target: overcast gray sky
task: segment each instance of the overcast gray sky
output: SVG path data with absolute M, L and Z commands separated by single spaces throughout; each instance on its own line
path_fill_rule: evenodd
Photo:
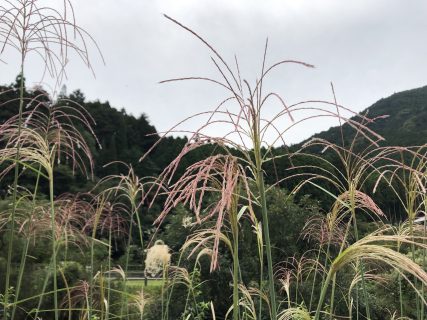
M 210 60 L 211 52 L 193 36 L 164 18 L 161 13 L 168 14 L 202 35 L 228 60 L 233 62 L 235 53 L 239 59 L 242 77 L 253 83 L 259 73 L 265 38 L 269 38 L 268 64 L 283 59 L 295 59 L 314 64 L 316 69 L 286 66 L 275 72 L 266 84 L 285 98 L 287 103 L 310 99 L 332 99 L 330 81 L 334 83 L 338 102 L 359 112 L 379 99 L 400 91 L 426 85 L 427 65 L 427 0 L 263 0 L 240 0 L 73 0 L 74 7 L 78 24 L 87 30 L 96 40 L 102 51 L 106 61 L 105 67 L 92 47 L 92 60 L 96 75 L 96 79 L 75 59 L 71 59 L 68 71 L 69 78 L 65 83 L 69 92 L 80 88 L 89 99 L 107 100 L 116 108 L 125 108 L 127 112 L 137 116 L 144 112 L 159 131 L 166 130 L 180 120 L 196 112 L 211 109 L 228 95 L 209 84 L 197 82 L 158 84 L 160 80 L 183 76 L 211 76 L 219 78 Z M 337 122 L 317 121 L 300 126 L 286 137 L 287 143 L 294 143 Z M 0 65 L 0 83 L 11 83 L 18 69 L 9 54 L 5 58 L 9 65 Z M 40 80 L 32 62 L 27 68 L 28 84 Z M 189 123 L 189 131 L 197 124 Z

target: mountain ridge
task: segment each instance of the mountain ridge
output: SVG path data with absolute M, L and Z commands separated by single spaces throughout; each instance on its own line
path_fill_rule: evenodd
M 367 115 L 370 119 L 380 118 L 367 126 L 372 130 L 381 136 L 385 139 L 381 144 L 383 145 L 406 146 L 422 145 L 427 143 L 427 85 L 421 87 L 407 90 L 395 93 L 385 98 L 379 100 L 359 113 L 359 115 Z M 341 133 L 339 125 L 313 135 L 309 138 L 297 144 L 292 147 L 299 147 L 308 141 L 313 138 L 319 138 L 334 142 L 341 140 Z M 348 141 L 355 134 L 353 129 L 351 134 L 349 125 L 343 125 L 343 131 L 344 139 Z M 387 117 L 382 118 L 380 117 L 387 115 Z M 356 116 L 351 119 L 356 119 Z

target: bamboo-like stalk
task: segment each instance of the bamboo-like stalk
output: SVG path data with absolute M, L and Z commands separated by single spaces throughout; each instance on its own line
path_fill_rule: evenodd
M 99 200 L 99 205 L 96 211 L 95 212 L 94 222 L 92 228 L 92 232 L 90 238 L 90 271 L 89 286 L 88 309 L 88 318 L 91 319 L 92 315 L 93 298 L 94 276 L 94 242 L 96 236 L 96 232 L 98 225 L 99 220 L 102 213 L 104 202 L 102 198 L 100 202 Z M 102 306 L 102 301 L 101 304 Z
M 359 261 L 358 265 L 360 270 L 362 284 L 362 288 L 364 296 L 365 307 L 367 319 L 370 320 L 371 318 L 370 312 L 369 301 L 366 287 L 365 278 L 364 265 L 363 261 Z M 359 239 L 359 234 L 357 225 L 356 214 L 356 209 L 354 188 L 353 188 L 351 184 L 350 191 L 350 204 L 351 216 L 353 221 L 353 225 L 355 237 L 355 240 L 358 241 Z
M 51 219 L 52 227 L 51 225 L 52 243 L 52 267 L 53 271 L 52 273 L 53 277 L 54 295 L 53 293 L 54 299 L 54 308 L 55 320 L 59 320 L 58 301 L 58 295 L 57 272 L 57 255 L 56 250 L 57 246 L 56 239 L 56 223 L 55 218 L 54 195 L 54 183 L 53 170 L 48 171 L 49 181 L 49 196 L 51 215 Z
M 166 315 L 167 313 L 165 309 L 169 307 L 165 305 L 165 296 L 169 295 L 167 294 L 168 288 L 167 289 L 168 275 L 168 270 L 169 264 L 167 263 L 163 263 L 162 272 L 162 279 L 161 298 L 161 319 L 163 320 L 167 320 Z
M 127 292 L 127 278 L 129 262 L 130 254 L 130 246 L 132 238 L 133 224 L 133 212 L 132 210 L 131 215 L 129 230 L 127 245 L 125 257 L 125 263 L 124 276 L 122 282 L 123 289 L 122 287 L 123 292 L 121 300 L 120 317 L 122 318 L 124 317 L 125 305 L 128 311 L 127 302 L 128 297 Z M 127 312 L 127 316 L 128 318 L 128 314 Z
M 63 272 L 60 269 L 62 279 L 63 279 L 65 285 L 67 298 L 69 307 L 68 310 L 68 320 L 71 320 L 72 318 L 72 311 L 71 300 L 71 296 L 68 283 L 66 278 Z M 12 318 L 13 320 L 13 317 Z
M 233 243 L 233 249 L 232 253 L 233 259 L 233 320 L 239 320 L 239 270 L 239 233 L 237 211 L 237 197 L 235 197 L 234 203 L 230 211 L 230 221 Z
M 423 230 L 423 243 L 425 246 L 426 242 L 425 239 L 427 235 L 427 215 L 425 214 L 424 213 Z M 426 249 L 424 248 L 422 249 L 423 255 L 422 254 L 423 263 L 422 261 L 423 269 L 424 270 L 426 270 L 427 263 L 426 254 Z M 425 212 L 426 212 L 427 206 L 427 199 L 425 194 L 422 196 L 424 196 L 423 203 Z M 423 316 L 425 311 L 425 307 L 424 303 L 421 303 L 421 306 L 420 315 Z M 426 284 L 422 283 L 421 295 L 424 297 L 425 295 L 425 285 Z
M 335 272 L 332 278 L 332 289 L 331 293 L 330 310 L 330 319 L 333 320 L 334 308 L 335 295 L 336 281 L 336 274 Z
M 309 307 L 308 310 L 311 310 L 314 294 L 314 292 L 316 281 L 317 274 L 318 268 L 318 263 L 316 263 L 313 280 L 310 297 L 309 303 Z M 322 246 L 323 245 L 320 245 L 318 250 L 317 259 L 316 257 L 316 262 L 318 262 L 320 261 L 320 257 Z
M 109 276 L 107 288 L 107 305 L 106 316 L 105 320 L 108 320 L 110 315 L 111 294 L 111 273 L 110 275 L 111 270 L 112 250 L 112 225 L 110 225 L 110 227 L 108 229 L 108 239 L 109 243 L 108 256 L 108 266 Z
M 253 114 L 252 133 L 254 148 L 253 150 L 255 162 L 255 178 L 259 194 L 262 217 L 263 231 L 263 235 L 265 239 L 265 251 L 267 258 L 268 285 L 270 298 L 271 310 L 271 318 L 275 320 L 277 319 L 276 292 L 275 293 L 274 278 L 273 263 L 272 259 L 271 246 L 268 211 L 267 212 L 266 193 L 262 165 L 261 143 L 260 122 L 260 114 Z
M 26 240 L 24 248 L 21 255 L 19 272 L 18 279 L 16 287 L 16 291 L 15 296 L 14 303 L 11 316 L 11 320 L 15 318 L 15 316 L 17 306 L 17 302 L 19 299 L 20 291 L 25 268 L 26 260 L 31 239 L 29 235 Z M 36 203 L 36 198 L 38 191 L 40 176 L 41 165 L 39 165 L 39 167 L 36 179 L 31 208 L 31 212 L 34 213 L 34 211 Z M 27 228 L 27 232 L 30 227 L 31 224 L 29 223 Z
M 327 275 L 321 291 L 317 308 L 315 315 L 314 320 L 318 320 L 320 319 L 320 315 L 323 304 L 323 302 L 325 298 L 329 284 L 332 278 L 334 273 L 332 268 L 331 268 Z
M 264 274 L 263 272 L 264 270 L 264 256 L 262 231 L 262 227 L 259 222 L 255 224 L 255 226 L 256 230 L 255 230 L 257 237 L 258 252 L 260 268 L 259 281 L 259 289 L 261 293 L 263 289 Z M 259 299 L 259 303 L 258 318 L 261 319 L 262 317 L 262 312 L 263 300 L 260 296 Z
M 402 282 L 402 278 L 400 272 L 398 275 L 399 294 L 399 301 L 400 315 L 402 318 L 404 314 L 403 301 L 403 297 Z M 397 242 L 396 247 L 397 252 L 400 252 L 400 242 Z M 400 229 L 400 224 L 399 227 Z
M 4 303 L 5 306 L 4 311 L 4 319 L 7 320 L 8 315 L 9 303 L 9 293 L 10 281 L 12 262 L 13 240 L 14 236 L 15 220 L 17 201 L 17 190 L 18 184 L 19 170 L 20 166 L 18 161 L 20 157 L 20 144 L 18 143 L 16 147 L 15 164 L 12 199 L 12 210 L 9 222 L 9 232 L 8 236 L 9 242 L 8 246 L 6 274 L 5 286 Z M 20 76 L 21 74 L 19 89 L 19 102 L 18 125 L 17 132 L 18 138 L 21 134 L 22 118 L 24 99 L 24 66 L 25 56 L 23 52 L 21 54 L 21 61 Z
M 268 277 L 268 281 L 269 291 L 271 302 L 270 300 L 271 306 L 271 315 L 272 319 L 277 319 L 276 294 L 274 284 L 274 275 L 272 258 L 271 249 L 271 244 L 269 227 L 268 218 L 267 206 L 266 201 L 264 180 L 262 171 L 258 171 L 258 178 L 259 182 L 258 183 L 261 201 L 261 206 L 263 222 L 263 229 L 264 227 L 263 233 L 265 237 L 266 253 L 267 257 Z

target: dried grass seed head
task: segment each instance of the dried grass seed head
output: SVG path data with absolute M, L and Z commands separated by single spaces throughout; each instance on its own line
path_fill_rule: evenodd
M 77 169 L 88 176 L 92 176 L 94 163 L 91 150 L 81 130 L 87 131 L 97 140 L 92 127 L 95 123 L 93 119 L 83 106 L 76 103 L 67 105 L 60 101 L 53 102 L 49 94 L 41 93 L 29 99 L 33 106 L 24 111 L 22 115 L 25 120 L 23 128 L 20 124 L 20 115 L 13 116 L 0 126 L 1 140 L 6 145 L 0 156 L 3 160 L 13 159 L 13 155 L 20 149 L 20 160 L 24 166 L 38 163 L 45 169 L 47 174 L 51 173 L 54 166 L 64 162 L 70 165 L 74 174 Z M 12 169 L 11 165 L 8 170 Z
M 152 276 L 156 276 L 160 272 L 165 270 L 169 266 L 171 258 L 170 250 L 168 246 L 164 244 L 162 240 L 158 240 L 152 247 L 147 250 L 147 255 L 145 261 L 145 271 Z
M 85 65 L 92 70 L 89 52 L 91 46 L 95 47 L 103 61 L 103 57 L 94 39 L 82 28 L 77 25 L 74 14 L 74 9 L 70 0 L 66 0 L 62 2 L 62 8 L 57 9 L 43 5 L 40 0 L 21 0 L 19 1 L 7 0 L 0 5 L 0 55 L 8 48 L 16 50 L 20 53 L 22 64 L 26 61 L 28 54 L 33 54 L 42 60 L 44 68 L 43 77 L 47 73 L 52 77 L 57 79 L 57 88 L 66 74 L 65 70 L 70 58 L 70 53 L 73 53 L 80 58 Z

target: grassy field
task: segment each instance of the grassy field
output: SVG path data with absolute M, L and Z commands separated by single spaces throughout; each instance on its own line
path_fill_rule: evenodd
M 131 279 L 126 282 L 127 287 L 134 289 L 145 288 L 144 285 L 144 280 L 136 279 L 138 280 L 133 280 Z M 161 287 L 163 281 L 160 279 L 150 279 L 152 280 L 148 280 L 147 287 L 148 288 Z
M 148 280 L 147 286 L 144 286 L 144 280 L 136 279 L 134 280 L 128 280 L 126 283 L 127 289 L 129 293 L 136 293 L 142 290 L 144 293 L 149 295 L 149 296 L 153 295 L 154 296 L 160 293 L 162 285 L 162 279 Z

